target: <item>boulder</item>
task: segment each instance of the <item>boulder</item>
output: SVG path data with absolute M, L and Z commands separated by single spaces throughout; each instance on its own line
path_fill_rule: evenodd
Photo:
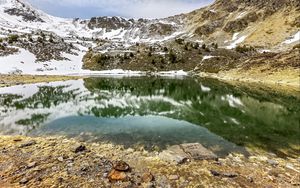
M 181 164 L 185 162 L 189 159 L 189 157 L 182 149 L 179 145 L 175 145 L 168 148 L 168 149 L 163 151 L 159 154 L 159 158 L 165 161 L 172 162 L 172 163 Z
M 205 148 L 205 147 L 198 143 L 191 143 L 187 144 L 182 144 L 181 146 L 184 152 L 188 154 L 190 157 L 191 158 L 195 160 L 216 160 L 218 157 L 211 151 Z
M 219 158 L 213 152 L 207 149 L 199 143 L 190 143 L 186 144 L 176 145 L 170 147 L 163 151 L 159 154 L 159 158 L 165 161 L 172 162 L 172 163 L 181 164 L 189 160 L 216 160 Z

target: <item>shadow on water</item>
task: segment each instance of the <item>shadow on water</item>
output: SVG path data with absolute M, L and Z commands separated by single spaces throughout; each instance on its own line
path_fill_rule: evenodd
M 282 157 L 289 156 L 296 157 L 300 150 L 299 139 L 300 135 L 299 120 L 300 105 L 299 93 L 292 95 L 270 92 L 264 89 L 253 89 L 245 87 L 236 87 L 213 80 L 204 79 L 196 80 L 191 78 L 179 79 L 172 79 L 156 77 L 140 77 L 138 78 L 87 78 L 81 81 L 65 82 L 57 86 L 49 85 L 38 86 L 33 94 L 24 97 L 24 89 L 32 91 L 31 87 L 0 89 L 0 133 L 9 134 L 32 134 L 36 135 L 51 134 L 65 134 L 70 136 L 89 135 L 95 140 L 104 141 L 109 141 L 127 146 L 140 144 L 150 148 L 156 145 L 163 148 L 169 145 L 191 142 L 199 142 L 217 152 L 224 153 L 231 151 L 244 151 L 241 146 L 256 148 L 275 153 Z M 23 91 L 19 95 L 16 90 Z

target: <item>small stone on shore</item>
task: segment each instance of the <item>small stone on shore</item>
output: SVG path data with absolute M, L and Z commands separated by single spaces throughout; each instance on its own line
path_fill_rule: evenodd
M 127 174 L 126 176 L 125 172 L 118 171 L 114 169 L 108 174 L 108 178 L 111 182 L 118 181 L 123 181 L 127 178 Z
M 169 178 L 169 180 L 178 180 L 179 178 L 179 176 L 177 175 L 170 175 Z
M 22 178 L 19 183 L 22 184 L 26 184 L 30 181 L 26 178 Z
M 154 179 L 153 175 L 149 172 L 147 172 L 142 175 L 142 180 L 144 183 L 148 183 L 154 180 Z
M 32 162 L 28 164 L 27 167 L 28 168 L 32 168 L 36 166 L 36 162 Z
M 234 178 L 238 176 L 239 175 L 235 173 L 223 172 L 219 172 L 215 170 L 212 170 L 210 171 L 212 175 L 217 177 L 217 176 L 229 178 Z
M 36 144 L 36 141 L 32 140 L 33 141 L 29 141 L 24 143 L 20 145 L 20 148 L 28 147 Z
M 75 153 L 79 153 L 87 150 L 86 146 L 82 145 L 78 146 L 77 146 L 74 151 Z
M 130 169 L 130 167 L 126 162 L 122 161 L 116 161 L 113 166 L 114 169 L 120 171 L 129 171 Z
M 61 162 L 65 161 L 64 160 L 63 157 L 58 157 L 57 160 Z

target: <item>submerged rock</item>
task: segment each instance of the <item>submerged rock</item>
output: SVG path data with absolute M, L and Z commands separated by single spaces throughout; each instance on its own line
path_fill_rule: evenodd
M 168 148 L 168 149 L 163 151 L 159 154 L 159 158 L 165 161 L 171 162 L 179 164 L 181 164 L 185 162 L 189 159 L 189 157 L 182 149 L 179 145 L 175 145 Z
M 184 152 L 188 154 L 192 159 L 197 160 L 216 160 L 218 157 L 211 151 L 205 148 L 205 147 L 198 143 L 190 143 L 188 144 L 182 144 L 181 146 Z
M 187 144 L 175 145 L 170 147 L 159 154 L 159 158 L 166 161 L 170 162 L 174 162 L 178 164 L 184 163 L 185 162 L 189 160 L 216 160 L 219 158 L 213 152 L 207 149 L 200 144 L 198 143 L 191 143 Z

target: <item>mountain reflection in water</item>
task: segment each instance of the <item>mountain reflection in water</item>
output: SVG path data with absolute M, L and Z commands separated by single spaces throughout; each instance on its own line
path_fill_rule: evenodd
M 169 145 L 191 142 L 199 142 L 215 151 L 222 153 L 234 151 L 245 151 L 242 146 L 254 147 L 285 156 L 296 156 L 299 151 L 299 106 L 299 98 L 260 91 L 238 88 L 212 80 L 195 80 L 191 78 L 177 79 L 154 77 L 122 78 L 98 78 L 94 77 L 81 80 L 61 82 L 56 82 L 48 84 L 33 84 L 21 86 L 14 86 L 0 89 L 0 134 L 48 135 L 66 135 L 74 137 L 80 136 L 97 141 L 108 141 L 127 146 L 138 145 L 144 145 L 149 148 L 156 146 L 163 148 Z

